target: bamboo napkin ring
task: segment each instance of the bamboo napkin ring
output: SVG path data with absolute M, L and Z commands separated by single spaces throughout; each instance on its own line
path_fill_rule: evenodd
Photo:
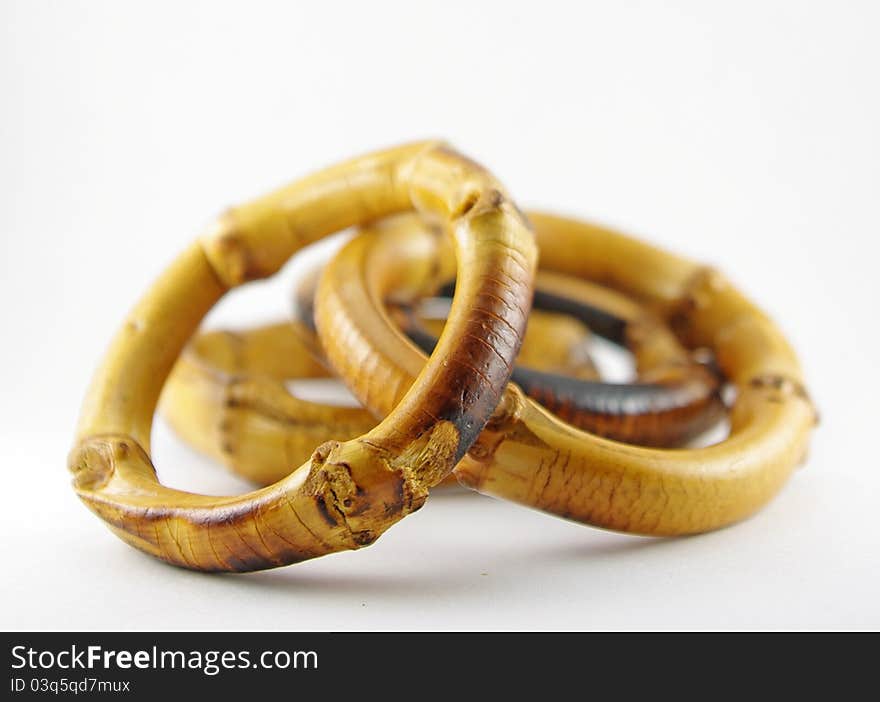
M 519 349 L 531 298 L 536 251 L 530 229 L 491 174 L 442 144 L 429 141 L 374 153 L 320 172 L 226 214 L 205 237 L 190 246 L 158 279 L 120 328 L 87 393 L 69 463 L 78 497 L 128 544 L 175 565 L 205 571 L 243 571 L 270 568 L 372 543 L 384 530 L 424 504 L 429 488 L 447 476 L 477 437 L 499 401 Z M 161 486 L 149 456 L 151 424 L 160 391 L 178 356 L 206 313 L 230 287 L 274 274 L 297 249 L 328 234 L 410 208 L 445 223 L 452 236 L 461 283 L 436 352 L 423 368 L 384 420 L 362 437 L 344 442 L 328 442 L 316 449 L 311 460 L 274 485 L 237 497 L 208 497 Z
M 669 535 L 696 533 L 719 528 L 749 516 L 774 496 L 804 456 L 816 415 L 805 389 L 797 357 L 775 325 L 719 273 L 606 228 L 549 215 L 531 214 L 543 269 L 603 283 L 652 307 L 690 348 L 708 349 L 735 390 L 728 438 L 714 446 L 692 449 L 655 449 L 620 443 L 580 431 L 544 410 L 511 383 L 494 417 L 454 472 L 461 483 L 478 491 L 596 526 L 640 534 Z M 315 315 L 321 343 L 333 367 L 364 405 L 380 415 L 394 406 L 424 362 L 424 357 L 396 328 L 383 308 L 383 300 L 405 296 L 424 284 L 414 279 L 416 270 L 436 272 L 427 261 L 438 256 L 436 235 L 403 227 L 396 221 L 382 223 L 348 243 L 325 268 L 317 291 Z M 382 382 L 368 382 L 363 368 Z M 487 343 L 495 344 L 492 331 L 483 335 Z M 409 271 L 408 280 L 401 280 L 401 270 Z

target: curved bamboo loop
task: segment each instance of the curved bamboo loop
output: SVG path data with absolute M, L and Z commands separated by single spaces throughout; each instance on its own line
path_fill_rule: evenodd
M 498 412 L 454 473 L 462 484 L 482 492 L 604 528 L 651 535 L 679 535 L 716 529 L 751 515 L 776 493 L 805 454 L 816 414 L 805 390 L 797 357 L 773 323 L 717 272 L 602 227 L 538 213 L 529 217 L 535 227 L 543 269 L 595 280 L 642 300 L 676 328 L 689 345 L 709 348 L 736 389 L 729 437 L 719 444 L 699 449 L 650 449 L 603 439 L 568 426 L 509 384 Z M 329 263 L 321 280 L 316 307 L 317 325 L 328 359 L 358 398 L 376 414 L 393 406 L 425 359 L 389 320 L 381 300 L 401 293 L 396 286 L 399 269 L 419 270 L 425 262 L 404 260 L 399 224 L 390 223 L 353 240 Z M 484 337 L 489 344 L 497 343 L 491 332 Z M 408 290 L 419 287 L 409 280 Z
M 86 396 L 69 464 L 78 496 L 124 541 L 169 563 L 194 569 L 241 571 L 269 568 L 371 543 L 387 528 L 423 504 L 429 489 L 448 475 L 488 420 L 509 377 L 528 314 L 536 252 L 530 230 L 490 173 L 441 144 L 428 142 L 382 151 L 328 169 L 227 213 L 204 238 L 192 245 L 161 275 L 118 332 Z M 246 495 L 222 498 L 187 493 L 160 485 L 149 456 L 150 428 L 161 388 L 179 354 L 205 314 L 230 287 L 273 274 L 301 246 L 341 229 L 411 208 L 449 225 L 460 277 L 463 281 L 435 353 L 384 420 L 361 438 L 321 445 L 306 463 L 279 482 Z M 497 340 L 491 349 L 479 340 L 487 331 Z
M 182 352 L 163 390 L 160 406 L 171 426 L 183 440 L 255 484 L 266 485 L 282 479 L 296 466 L 308 460 L 316 446 L 332 439 L 350 440 L 373 429 L 378 420 L 364 409 L 313 402 L 298 398 L 287 389 L 285 380 L 334 377 L 315 356 L 318 343 L 310 329 L 292 322 L 269 325 L 239 332 L 215 331 L 197 334 Z M 520 356 L 539 369 L 573 374 L 579 377 L 594 377 L 595 369 L 583 347 L 590 333 L 582 323 L 561 314 L 534 312 L 529 317 Z M 439 335 L 444 324 L 426 318 L 423 323 Z

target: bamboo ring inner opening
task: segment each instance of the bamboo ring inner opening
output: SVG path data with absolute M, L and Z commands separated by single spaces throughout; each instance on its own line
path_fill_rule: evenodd
M 291 321 L 233 331 L 217 330 L 197 334 L 185 348 L 164 388 L 160 408 L 174 431 L 186 442 L 244 478 L 262 486 L 278 481 L 310 457 L 316 446 L 332 439 L 345 440 L 365 434 L 377 424 L 377 418 L 362 408 L 306 399 L 288 386 L 290 382 L 335 378 L 322 357 L 313 329 Z M 532 311 L 518 361 L 527 363 L 532 368 L 583 378 L 598 377 L 587 347 L 591 332 L 581 323 L 562 314 Z M 442 323 L 429 318 L 423 321 L 439 336 L 446 318 Z M 313 298 L 315 287 L 308 286 Z M 446 482 L 457 483 L 451 476 Z

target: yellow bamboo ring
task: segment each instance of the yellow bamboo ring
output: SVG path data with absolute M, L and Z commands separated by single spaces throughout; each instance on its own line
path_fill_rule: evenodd
M 498 402 L 519 348 L 529 306 L 537 250 L 528 227 L 495 179 L 482 168 L 443 145 L 431 141 L 379 152 L 333 167 L 227 213 L 207 236 L 192 245 L 164 272 L 119 330 L 87 393 L 69 463 L 78 497 L 124 541 L 169 563 L 198 570 L 239 571 L 269 568 L 372 543 L 384 530 L 423 504 L 430 488 L 447 476 L 479 433 Z M 345 442 L 330 442 L 318 448 L 309 461 L 277 483 L 243 496 L 220 498 L 186 493 L 160 485 L 149 455 L 151 423 L 160 392 L 177 357 L 207 311 L 233 286 L 274 274 L 295 251 L 311 241 L 353 225 L 412 208 L 446 223 L 452 235 L 461 285 L 452 305 L 449 321 L 435 353 L 387 418 L 364 436 Z M 496 342 L 490 348 L 481 339 L 488 332 Z
M 651 305 L 691 347 L 707 347 L 736 389 L 729 438 L 718 444 L 700 449 L 651 449 L 610 441 L 575 429 L 548 413 L 511 383 L 495 416 L 455 472 L 461 483 L 479 491 L 603 528 L 653 535 L 676 535 L 709 531 L 743 519 L 765 504 L 780 488 L 806 452 L 809 435 L 816 418 L 795 354 L 775 325 L 717 272 L 605 228 L 548 215 L 530 215 L 539 244 L 542 268 L 601 282 Z M 418 256 L 445 256 L 426 244 L 413 259 L 400 247 L 398 231 L 392 227 L 351 240 L 324 270 L 316 302 L 316 318 L 322 344 L 333 367 L 363 404 L 379 415 L 394 405 L 424 362 L 424 356 L 407 343 L 382 309 L 382 300 L 400 295 L 396 271 L 425 269 Z M 384 382 L 370 383 L 364 367 Z

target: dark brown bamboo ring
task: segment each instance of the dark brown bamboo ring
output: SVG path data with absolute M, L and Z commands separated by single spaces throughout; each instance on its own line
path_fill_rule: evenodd
M 529 368 L 517 363 L 511 378 L 530 397 L 565 421 L 581 429 L 610 439 L 647 446 L 680 446 L 705 432 L 723 417 L 725 410 L 721 397 L 722 379 L 716 371 L 693 360 L 668 329 L 655 315 L 620 294 L 571 277 L 538 271 L 533 309 L 564 313 L 584 323 L 594 332 L 634 352 L 642 380 L 629 383 L 615 383 L 571 377 L 559 373 Z M 405 333 L 423 352 L 430 353 L 436 341 L 412 314 L 406 318 Z M 454 292 L 454 284 L 446 284 L 437 292 L 447 297 Z

